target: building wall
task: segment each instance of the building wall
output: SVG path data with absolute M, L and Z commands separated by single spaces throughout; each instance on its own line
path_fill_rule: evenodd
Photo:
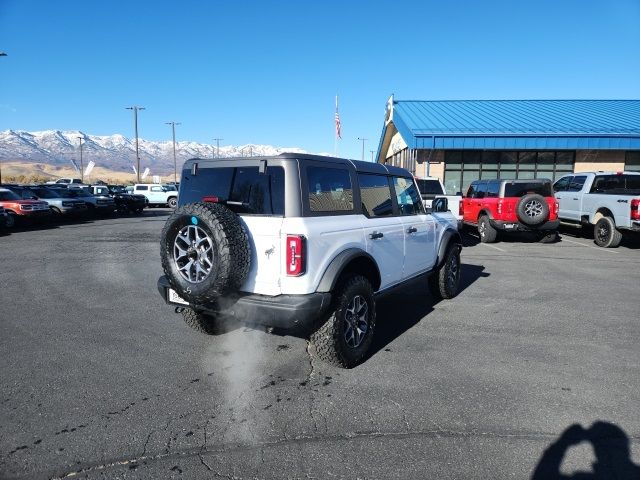
M 605 171 L 622 171 L 625 167 L 625 151 L 607 150 L 577 150 L 576 155 L 574 171 L 579 172 L 604 170 Z

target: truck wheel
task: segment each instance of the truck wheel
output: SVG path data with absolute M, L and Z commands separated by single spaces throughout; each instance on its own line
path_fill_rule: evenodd
M 459 291 L 460 277 L 460 248 L 456 245 L 451 245 L 447 250 L 443 264 L 435 271 L 428 278 L 429 289 L 433 297 L 437 299 L 449 299 L 455 297 Z
M 376 319 L 376 307 L 371 284 L 364 276 L 356 275 L 346 279 L 336 291 L 332 310 L 329 317 L 317 330 L 312 333 L 310 340 L 313 345 L 318 356 L 326 362 L 345 368 L 351 368 L 357 365 L 363 358 L 369 349 L 373 339 Z
M 601 247 L 608 248 L 614 248 L 618 247 L 622 239 L 622 235 L 616 228 L 614 220 L 609 217 L 603 217 L 595 224 L 594 231 L 594 239 L 596 244 Z
M 250 267 L 251 255 L 248 237 L 237 215 L 221 204 L 205 203 L 194 203 L 181 206 L 168 218 L 161 234 L 161 258 L 163 270 L 174 290 L 187 301 L 194 304 L 208 304 L 221 296 L 236 290 L 244 283 Z
M 492 243 L 496 241 L 497 237 L 497 231 L 490 223 L 489 218 L 485 215 L 480 217 L 478 224 L 478 232 L 482 243 Z
M 183 319 L 187 325 L 197 331 L 205 334 L 212 335 L 216 334 L 220 332 L 220 326 L 218 320 L 215 316 L 205 314 L 194 310 L 190 308 L 186 308 L 182 311 Z
M 16 223 L 16 219 L 14 214 L 9 213 L 7 216 L 6 221 L 6 227 L 9 228 L 14 228 Z
M 529 194 L 522 197 L 519 201 L 516 207 L 516 213 L 519 220 L 526 225 L 533 226 L 541 224 L 547 220 L 549 215 L 549 206 L 546 200 L 542 195 L 536 194 Z
M 168 206 L 171 208 L 175 209 L 177 206 L 177 198 L 175 197 L 170 197 L 168 200 Z

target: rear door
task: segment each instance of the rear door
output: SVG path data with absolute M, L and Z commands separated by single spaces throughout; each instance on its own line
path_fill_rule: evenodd
M 391 177 L 379 174 L 359 173 L 358 179 L 364 217 L 363 224 L 367 251 L 375 260 L 379 268 L 381 276 L 380 291 L 402 280 L 405 255 L 405 238 L 402 220 L 396 214 L 395 198 L 392 198 Z

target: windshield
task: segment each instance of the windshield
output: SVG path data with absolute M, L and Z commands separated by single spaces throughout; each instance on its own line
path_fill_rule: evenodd
M 0 191 L 0 201 L 20 200 L 20 197 L 13 192 L 9 191 Z
M 506 182 L 504 189 L 504 197 L 522 197 L 528 194 L 538 194 L 545 197 L 552 197 L 551 182 Z
M 108 195 L 109 193 L 109 189 L 106 187 L 94 187 L 94 191 L 96 195 Z
M 34 195 L 40 198 L 50 199 L 63 197 L 62 193 L 57 190 L 55 191 L 50 189 L 44 188 L 37 188 L 39 189 L 34 189 L 30 190 Z
M 430 179 L 415 179 L 421 194 L 424 195 L 440 195 L 444 193 L 438 180 Z
M 85 190 L 81 189 L 70 189 L 69 191 L 72 197 L 89 197 L 93 196 L 92 194 Z
M 163 188 L 167 191 L 177 191 L 177 187 L 176 189 L 175 185 L 163 185 Z

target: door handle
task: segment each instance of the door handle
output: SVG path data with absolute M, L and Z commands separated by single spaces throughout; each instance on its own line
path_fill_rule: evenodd
M 371 239 L 375 239 L 382 238 L 384 236 L 383 233 L 379 232 L 374 232 L 369 235 Z
M 414 233 L 418 232 L 417 231 L 417 228 L 412 226 L 413 227 L 409 227 L 406 232 L 409 234 Z

